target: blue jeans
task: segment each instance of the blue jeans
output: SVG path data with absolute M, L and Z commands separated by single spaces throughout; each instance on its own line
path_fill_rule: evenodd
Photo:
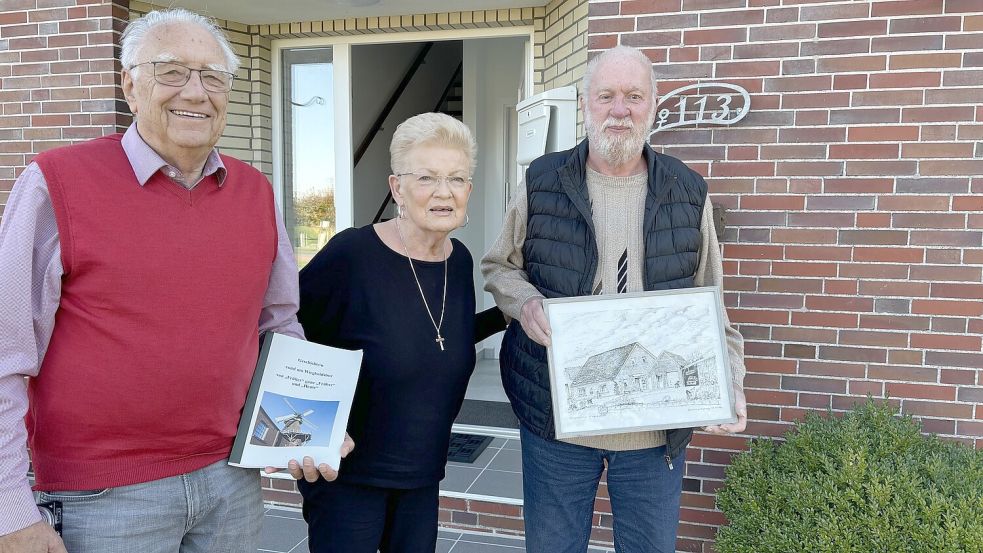
M 63 538 L 68 553 L 239 553 L 256 551 L 262 522 L 263 510 L 259 470 L 231 467 L 223 460 L 186 474 L 138 484 L 93 491 L 62 491 L 40 492 L 41 501 L 57 500 L 63 502 Z
M 674 553 L 675 548 L 685 455 L 682 451 L 673 462 L 673 470 L 669 469 L 665 460 L 665 446 L 633 451 L 611 451 L 597 449 L 541 438 L 522 425 L 520 432 L 522 455 L 525 533 L 527 553 L 584 553 L 588 547 L 594 503 L 599 482 L 607 460 L 607 483 L 613 518 L 614 545 L 617 553 Z

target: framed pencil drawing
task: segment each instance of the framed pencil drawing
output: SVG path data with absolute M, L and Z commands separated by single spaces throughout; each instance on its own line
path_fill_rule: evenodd
M 720 292 L 716 286 L 628 294 L 589 296 L 544 300 L 544 306 L 552 331 L 548 355 L 557 438 L 720 424 L 736 421 L 731 372 L 726 344 Z

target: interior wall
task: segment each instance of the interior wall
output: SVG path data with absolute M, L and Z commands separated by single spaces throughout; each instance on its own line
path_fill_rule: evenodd
M 391 172 L 389 153 L 389 145 L 395 129 L 399 123 L 416 114 L 432 111 L 461 59 L 461 41 L 443 41 L 435 44 L 401 96 L 378 134 L 355 169 L 353 184 L 354 226 L 370 224 L 388 191 L 388 176 Z M 357 92 L 352 96 L 352 117 L 353 151 L 358 147 L 425 43 L 392 43 L 388 44 L 356 45 L 352 47 L 352 90 Z M 392 217 L 395 213 L 391 208 L 384 217 Z
M 482 291 L 484 282 L 478 269 L 480 258 L 498 237 L 503 223 L 506 181 L 514 185 L 514 177 L 507 179 L 505 167 L 505 108 L 514 110 L 522 80 L 526 37 L 504 37 L 464 41 L 464 61 L 465 120 L 475 131 L 478 144 L 478 159 L 474 180 L 474 188 L 469 204 L 470 224 L 454 234 L 468 246 L 475 260 L 475 288 L 477 292 L 477 307 L 481 309 L 493 306 L 494 301 L 491 295 Z M 497 349 L 498 340 L 493 338 L 494 344 L 485 343 L 486 347 Z

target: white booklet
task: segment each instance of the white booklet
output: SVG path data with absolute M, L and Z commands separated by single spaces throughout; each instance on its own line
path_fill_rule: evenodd
M 340 465 L 340 455 L 360 369 L 362 350 L 350 351 L 322 345 L 279 334 L 268 332 L 261 339 L 260 353 L 228 464 L 235 466 L 254 468 L 274 467 L 285 468 L 290 459 L 302 460 L 306 456 L 312 457 L 316 464 L 325 463 L 337 470 Z

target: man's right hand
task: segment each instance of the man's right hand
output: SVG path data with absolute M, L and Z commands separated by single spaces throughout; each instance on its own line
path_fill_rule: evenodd
M 551 328 L 543 308 L 543 297 L 533 297 L 526 301 L 521 308 L 520 313 L 520 325 L 527 335 L 535 342 L 546 347 L 550 345 Z
M 41 521 L 22 529 L 0 537 L 0 553 L 68 553 L 61 538 L 57 534 L 47 523 Z

